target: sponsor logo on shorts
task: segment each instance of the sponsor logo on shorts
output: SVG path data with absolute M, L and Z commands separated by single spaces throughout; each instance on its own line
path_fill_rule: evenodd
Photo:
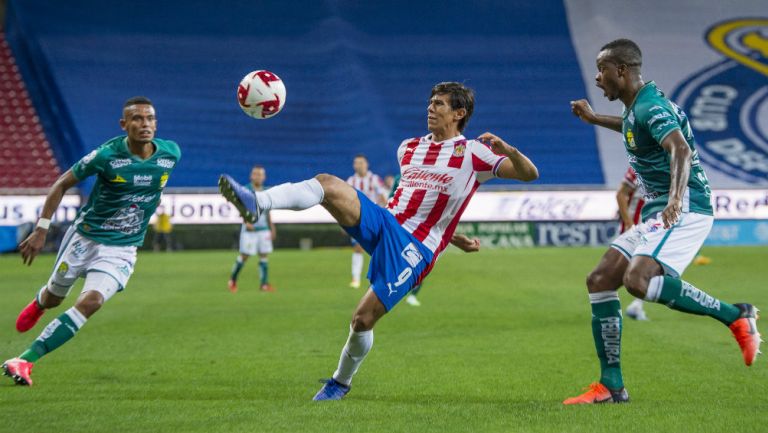
M 80 258 L 86 253 L 87 249 L 87 247 L 79 240 L 77 240 L 77 241 L 73 243 L 71 251 L 72 255 L 76 258 Z
M 689 115 L 690 124 L 696 136 L 697 147 L 702 161 L 727 176 L 748 183 L 762 185 L 768 184 L 768 117 L 763 115 L 768 109 L 768 87 L 765 82 L 768 77 L 768 18 L 739 18 L 720 22 L 709 28 L 704 36 L 706 43 L 724 56 L 723 60 L 709 66 L 682 81 L 682 85 L 673 92 L 672 97 Z
M 175 164 L 175 161 L 165 158 L 159 158 L 157 161 L 157 165 L 163 168 L 173 168 Z
M 136 186 L 150 186 L 152 182 L 153 176 L 151 175 L 134 175 L 133 180 L 133 184 Z
M 405 247 L 401 253 L 401 255 L 412 268 L 414 268 L 423 260 L 423 256 L 412 242 Z
M 115 159 L 109 162 L 111 168 L 116 169 L 129 165 L 132 163 L 132 159 L 123 158 L 121 159 Z

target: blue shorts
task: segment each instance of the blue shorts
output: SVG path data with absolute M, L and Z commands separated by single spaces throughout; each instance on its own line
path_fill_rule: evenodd
M 361 217 L 359 226 L 343 227 L 346 232 L 360 243 L 363 248 L 371 257 L 367 276 L 371 284 L 371 288 L 389 312 L 415 286 L 423 280 L 431 268 L 433 253 L 411 234 L 407 232 L 387 210 L 375 204 L 362 193 L 357 191 L 361 207 Z

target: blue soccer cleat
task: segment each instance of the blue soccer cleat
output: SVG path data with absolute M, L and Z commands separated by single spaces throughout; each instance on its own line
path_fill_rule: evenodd
M 252 224 L 257 221 L 262 211 L 258 206 L 257 200 L 254 192 L 241 185 L 228 175 L 222 174 L 219 179 L 218 183 L 220 192 L 229 202 L 233 204 L 243 218 L 248 222 Z
M 332 378 L 319 381 L 324 384 L 323 386 L 313 398 L 314 401 L 331 400 L 340 400 L 350 391 L 351 387 L 344 385 Z

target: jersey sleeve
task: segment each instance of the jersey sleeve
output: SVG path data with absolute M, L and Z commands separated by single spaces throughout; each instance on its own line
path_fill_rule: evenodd
M 661 144 L 664 139 L 671 133 L 676 130 L 680 130 L 681 128 L 678 118 L 672 107 L 667 103 L 657 103 L 655 104 L 650 104 L 647 109 L 639 110 L 642 113 L 636 113 L 636 115 L 649 132 L 652 137 L 657 143 Z
M 470 148 L 469 148 L 472 161 L 472 168 L 477 174 L 477 178 L 478 182 L 482 183 L 493 178 L 498 176 L 497 174 L 499 167 L 506 157 L 494 154 L 487 146 L 475 140 L 471 140 L 469 143 Z
M 104 170 L 104 164 L 106 163 L 106 159 L 104 155 L 105 150 L 104 146 L 94 150 L 82 158 L 72 166 L 72 173 L 77 180 L 82 180 L 95 174 L 101 174 Z

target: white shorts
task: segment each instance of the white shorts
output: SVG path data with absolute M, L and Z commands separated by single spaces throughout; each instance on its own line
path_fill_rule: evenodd
M 675 277 L 679 277 L 694 258 L 706 239 L 713 225 L 714 217 L 696 213 L 682 213 L 679 222 L 669 229 L 664 229 L 660 214 L 654 218 L 635 226 L 615 239 L 611 246 L 623 254 L 628 260 L 635 256 L 645 256 L 652 257 L 663 266 L 666 274 Z
M 81 277 L 86 277 L 86 282 L 83 288 L 83 292 L 93 290 L 100 292 L 106 301 L 116 292 L 122 290 L 126 285 L 133 271 L 136 260 L 136 246 L 112 246 L 102 244 L 84 237 L 72 226 L 65 234 L 47 286 L 49 292 L 60 297 L 66 297 L 76 280 Z
M 259 254 L 270 254 L 273 250 L 273 244 L 270 230 L 248 231 L 242 230 L 240 237 L 239 250 L 241 254 L 252 256 Z

